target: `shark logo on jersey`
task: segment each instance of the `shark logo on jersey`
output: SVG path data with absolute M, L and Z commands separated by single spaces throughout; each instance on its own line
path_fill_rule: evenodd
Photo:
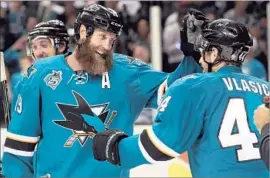
M 62 80 L 62 72 L 60 71 L 54 71 L 53 69 L 53 72 L 47 75 L 44 79 L 45 82 L 47 86 L 51 87 L 54 91 L 55 90 Z
M 190 74 L 183 77 L 179 79 L 181 80 L 192 79 L 194 79 L 198 77 L 194 74 Z
M 115 117 L 117 113 L 116 111 L 112 111 L 109 119 L 107 120 L 108 115 L 110 110 L 107 109 L 109 103 L 100 104 L 96 105 L 89 105 L 85 99 L 78 93 L 72 90 L 73 95 L 76 100 L 76 105 L 65 104 L 61 103 L 56 103 L 65 120 L 54 120 L 53 122 L 59 126 L 63 127 L 63 128 L 71 130 L 73 133 L 64 144 L 65 147 L 71 147 L 77 139 L 82 146 L 84 146 L 89 137 L 93 138 L 97 132 L 101 131 L 109 127 L 109 126 Z
M 32 66 L 34 65 L 30 66 L 27 70 L 23 75 L 25 77 L 29 78 L 38 70 Z
M 89 79 L 88 73 L 83 71 L 77 71 L 76 74 L 73 74 L 70 79 L 67 83 L 68 84 L 73 80 L 75 80 L 77 85 L 84 84 L 88 82 L 88 77 Z
M 139 66 L 140 66 L 149 65 L 147 64 L 141 60 L 133 57 L 127 56 L 127 57 L 130 61 L 130 63 L 134 63 Z

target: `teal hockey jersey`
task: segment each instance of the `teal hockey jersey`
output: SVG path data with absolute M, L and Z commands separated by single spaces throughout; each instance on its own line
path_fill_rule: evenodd
M 16 87 L 16 98 L 14 98 L 12 106 L 12 118 L 8 131 L 4 149 L 3 160 L 3 174 L 8 177 L 38 177 L 48 175 L 52 177 L 125 177 L 129 175 L 128 169 L 124 169 L 120 167 L 114 166 L 106 162 L 99 162 L 94 160 L 92 152 L 92 139 L 96 132 L 102 131 L 106 128 L 124 130 L 128 135 L 133 135 L 133 124 L 144 107 L 157 107 L 157 91 L 159 86 L 167 77 L 172 78 L 176 76 L 169 76 L 165 73 L 155 71 L 146 64 L 138 60 L 130 59 L 125 55 L 114 54 L 114 64 L 112 70 L 102 76 L 92 76 L 82 71 L 73 71 L 67 64 L 65 59 L 66 55 L 61 55 L 40 60 L 30 67 L 25 75 Z M 178 67 L 178 72 L 172 74 L 181 76 L 181 70 L 185 76 L 188 73 L 196 72 L 198 66 L 192 65 L 185 69 L 182 68 L 188 66 L 184 63 L 190 63 L 193 59 L 185 58 L 182 65 Z
M 119 144 L 119 151 L 122 168 L 130 168 L 141 164 L 150 163 L 155 163 L 158 161 L 166 161 L 179 156 L 183 152 L 188 151 L 190 164 L 193 177 L 268 177 L 269 173 L 260 156 L 258 139 L 259 134 L 254 124 L 253 117 L 254 110 L 263 103 L 263 97 L 269 94 L 269 83 L 258 78 L 242 74 L 241 69 L 233 66 L 224 66 L 217 72 L 213 73 L 189 75 L 178 80 L 171 85 L 166 93 L 164 98 L 158 108 L 158 113 L 155 119 L 154 125 L 149 130 L 144 130 L 141 134 L 123 139 Z

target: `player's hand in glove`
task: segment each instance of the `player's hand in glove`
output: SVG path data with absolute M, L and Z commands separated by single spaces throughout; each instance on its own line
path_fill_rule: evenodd
M 191 56 L 197 61 L 199 60 L 200 56 L 200 52 L 196 51 L 195 52 L 194 45 L 195 43 L 200 34 L 202 29 L 209 23 L 209 21 L 202 12 L 195 9 L 189 9 L 187 15 L 184 16 L 182 21 L 180 33 L 181 39 L 181 49 L 183 52 L 185 56 Z
M 93 154 L 95 159 L 99 161 L 106 161 L 106 160 L 115 165 L 120 165 L 120 161 L 118 149 L 118 145 L 121 140 L 129 136 L 124 133 L 124 132 L 117 130 L 110 130 L 106 129 L 105 131 L 97 133 L 93 139 Z

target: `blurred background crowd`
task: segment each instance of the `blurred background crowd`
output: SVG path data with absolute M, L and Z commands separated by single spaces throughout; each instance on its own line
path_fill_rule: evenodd
M 27 33 L 32 30 L 37 23 L 53 19 L 58 19 L 63 21 L 66 25 L 70 37 L 70 51 L 74 50 L 73 25 L 78 12 L 87 5 L 94 3 L 98 3 L 116 10 L 121 16 L 124 27 L 123 31 L 116 43 L 114 48 L 115 52 L 124 54 L 135 57 L 151 64 L 151 51 L 150 47 L 151 43 L 150 34 L 149 10 L 152 5 L 157 5 L 161 7 L 162 43 L 162 70 L 165 72 L 172 72 L 182 60 L 183 54 L 180 49 L 180 35 L 181 21 L 188 8 L 195 8 L 202 11 L 211 20 L 219 18 L 225 18 L 237 21 L 247 25 L 254 38 L 254 45 L 249 54 L 242 68 L 245 73 L 267 80 L 267 73 L 268 69 L 267 60 L 267 27 L 266 6 L 269 1 L 172 1 L 89 1 L 78 0 L 74 1 L 0 1 L 0 51 L 4 51 L 4 56 L 7 69 L 10 90 L 10 100 L 12 97 L 12 88 L 14 87 L 17 73 L 24 71 L 33 63 L 32 59 L 26 55 Z M 145 112 L 146 118 L 151 117 L 151 112 Z M 148 119 L 143 122 L 145 123 L 151 120 Z

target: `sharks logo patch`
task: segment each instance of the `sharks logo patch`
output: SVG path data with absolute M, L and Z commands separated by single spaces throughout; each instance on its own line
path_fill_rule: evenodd
M 56 103 L 58 107 L 64 118 L 64 120 L 54 120 L 53 122 L 59 126 L 60 126 L 73 132 L 64 145 L 66 147 L 70 147 L 76 142 L 74 141 L 79 141 L 80 145 L 84 146 L 89 137 L 93 138 L 97 132 L 102 131 L 106 128 L 108 128 L 111 123 L 115 117 L 117 113 L 116 111 L 112 111 L 109 118 L 108 117 L 110 112 L 107 108 L 109 105 L 109 103 L 100 104 L 96 105 L 89 105 L 85 99 L 78 93 L 74 91 L 71 91 L 76 101 L 76 105 L 66 104 L 60 103 Z
M 54 71 L 53 69 L 53 72 L 47 75 L 44 79 L 45 82 L 47 86 L 51 87 L 54 91 L 55 90 L 62 80 L 62 71 Z

